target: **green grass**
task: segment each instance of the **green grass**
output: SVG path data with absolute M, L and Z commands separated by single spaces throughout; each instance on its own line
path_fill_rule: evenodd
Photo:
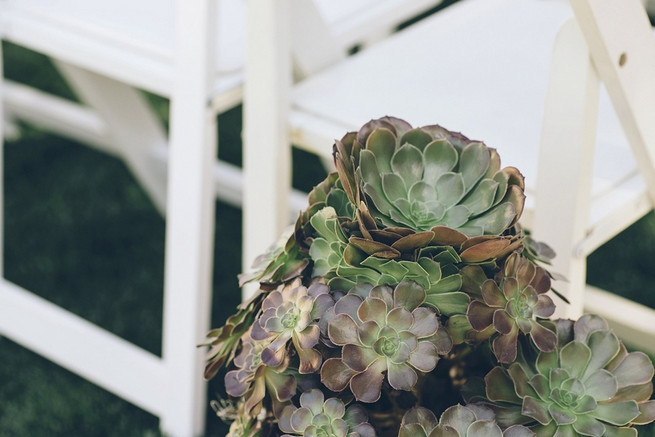
M 5 272 L 7 278 L 156 354 L 161 352 L 161 334 L 164 243 L 164 220 L 154 209 L 148 198 L 121 161 L 78 144 L 25 127 L 21 140 L 7 142 L 5 149 Z M 156 418 L 5 338 L 0 338 L 0 437 L 57 436 L 158 436 L 158 422 Z M 655 215 L 651 213 L 594 253 L 589 260 L 589 282 L 655 307 Z M 217 206 L 212 319 L 213 326 L 219 326 L 233 310 L 240 298 L 236 277 L 240 270 L 241 211 L 218 202 Z M 75 97 L 45 58 L 7 44 L 4 48 L 6 75 L 69 98 Z M 240 163 L 241 111 L 237 108 L 219 117 L 219 156 L 236 164 Z M 294 185 L 306 190 L 325 176 L 317 159 L 295 151 Z M 227 430 L 207 407 L 207 435 L 222 436 Z M 223 392 L 220 375 L 208 384 L 210 399 Z M 150 96 L 165 121 L 167 111 L 166 100 Z M 641 435 L 654 435 L 650 428 Z

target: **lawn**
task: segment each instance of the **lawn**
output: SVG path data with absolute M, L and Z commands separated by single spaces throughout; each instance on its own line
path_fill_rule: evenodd
M 30 126 L 22 126 L 22 136 L 6 143 L 4 156 L 5 212 L 5 273 L 7 278 L 156 354 L 160 353 L 165 220 L 154 209 L 148 198 L 121 161 L 65 139 L 46 134 Z M 156 418 L 4 338 L 0 338 L 0 436 L 158 436 L 158 422 Z M 594 253 L 589 260 L 589 282 L 655 307 L 655 215 L 651 213 Z M 219 326 L 232 311 L 240 297 L 236 276 L 240 270 L 241 211 L 217 201 L 214 276 L 213 326 Z M 5 43 L 5 70 L 8 77 L 35 85 L 64 96 L 73 96 L 45 58 Z M 240 164 L 241 109 L 236 108 L 219 117 L 219 154 L 223 159 Z M 295 152 L 294 185 L 307 189 L 325 177 L 317 159 Z M 227 431 L 207 407 L 207 435 L 222 436 Z M 210 399 L 223 394 L 219 375 L 208 385 Z M 167 104 L 163 99 L 152 97 L 165 123 Z

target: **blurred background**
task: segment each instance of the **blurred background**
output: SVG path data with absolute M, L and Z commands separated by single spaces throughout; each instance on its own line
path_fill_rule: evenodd
M 5 277 L 14 282 L 155 354 L 161 354 L 161 333 L 164 245 L 164 220 L 122 161 L 66 139 L 44 133 L 31 126 L 20 125 L 19 130 L 6 141 L 4 154 L 5 248 Z M 157 418 L 4 338 L 0 338 L 0 436 L 159 436 Z M 587 282 L 655 308 L 655 214 L 651 213 L 596 251 L 589 259 Z M 216 207 L 213 326 L 220 326 L 241 300 L 236 276 L 240 271 L 241 249 L 241 211 L 218 201 Z M 46 57 L 4 42 L 3 49 L 6 78 L 32 85 L 70 99 L 76 99 Z M 240 166 L 241 107 L 236 108 L 219 116 L 219 157 Z M 325 171 L 317 158 L 294 149 L 294 187 L 307 191 L 325 177 Z M 207 405 L 207 435 L 223 436 L 227 429 Z M 168 102 L 155 96 L 148 96 L 163 123 L 167 122 Z M 224 395 L 221 374 L 209 383 L 208 394 L 210 400 Z M 655 435 L 649 427 L 640 435 Z

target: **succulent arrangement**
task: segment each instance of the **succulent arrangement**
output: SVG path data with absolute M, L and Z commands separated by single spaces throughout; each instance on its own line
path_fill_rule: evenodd
M 635 436 L 637 426 L 655 421 L 655 400 L 651 400 L 654 371 L 650 358 L 640 352 L 629 352 L 601 318 L 588 314 L 575 321 L 550 319 L 555 310 L 548 262 L 554 255 L 545 243 L 535 242 L 518 223 L 525 200 L 523 175 L 515 168 L 502 166 L 496 150 L 436 125 L 414 128 L 401 119 L 386 117 L 370 122 L 336 142 L 333 151 L 336 170 L 310 192 L 308 209 L 301 212 L 291 233 L 258 259 L 253 272 L 241 276 L 241 282 L 258 281 L 260 290 L 220 327 L 207 335 L 208 356 L 205 378 L 213 378 L 223 367 L 227 395 L 221 416 L 231 418 L 230 437 L 281 436 L 385 436 L 414 437 L 463 436 Z

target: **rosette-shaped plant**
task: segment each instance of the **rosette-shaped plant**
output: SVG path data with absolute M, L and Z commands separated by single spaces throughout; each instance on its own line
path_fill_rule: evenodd
M 467 406 L 455 405 L 445 410 L 438 422 L 432 411 L 421 407 L 412 408 L 403 417 L 398 437 L 527 437 L 534 436 L 534 433 L 524 426 L 519 425 L 511 426 L 503 432 L 495 421 L 495 415 L 492 410 L 480 405 L 471 404 Z
M 347 135 L 336 147 L 337 154 L 336 163 L 344 188 L 358 208 L 363 199 L 359 192 L 360 188 L 366 196 L 372 216 L 386 227 L 402 227 L 424 232 L 438 226 L 446 226 L 460 231 L 468 236 L 485 235 L 499 235 L 518 220 L 524 205 L 523 178 L 517 169 L 510 167 L 500 170 L 500 159 L 496 151 L 479 142 L 471 141 L 459 134 L 452 133 L 438 126 L 415 128 L 400 119 L 387 117 L 367 123 L 356 135 Z
M 234 358 L 233 362 L 237 369 L 227 372 L 225 379 L 226 392 L 231 396 L 245 399 L 244 409 L 246 414 L 256 414 L 267 392 L 271 395 L 274 408 L 279 409 L 283 402 L 289 401 L 296 391 L 296 379 L 287 369 L 289 361 L 284 349 L 280 349 L 275 356 L 271 357 L 268 365 L 263 362 L 262 353 L 269 346 L 269 341 L 256 341 L 252 339 L 249 331 L 243 335 L 241 352 Z
M 515 252 L 507 258 L 503 269 L 496 280 L 489 279 L 481 284 L 481 300 L 473 300 L 468 308 L 467 317 L 473 329 L 479 332 L 485 331 L 497 337 L 493 340 L 493 351 L 500 363 L 510 363 L 516 360 L 518 332 L 529 334 L 534 343 L 541 351 L 548 352 L 552 351 L 557 341 L 555 333 L 543 326 L 537 318 L 546 318 L 551 316 L 556 308 L 553 302 L 545 293 L 550 290 L 550 279 L 546 271 L 526 258 Z
M 327 359 L 321 369 L 321 382 L 332 391 L 340 392 L 349 386 L 356 399 L 365 402 L 374 402 L 379 399 L 385 372 L 390 386 L 397 390 L 412 390 L 418 379 L 416 371 L 429 372 L 435 368 L 440 355 L 448 352 L 452 346 L 449 336 L 442 327 L 434 310 L 420 306 L 425 299 L 425 291 L 414 282 L 402 282 L 394 288 L 387 286 L 375 286 L 364 299 L 352 293 L 341 298 L 334 306 L 335 315 L 328 323 L 328 333 L 331 343 L 342 347 L 341 357 Z
M 427 294 L 426 303 L 436 308 L 444 315 L 464 313 L 469 303 L 469 298 L 459 290 L 461 283 L 457 268 L 451 263 L 459 257 L 445 248 L 434 256 L 444 262 L 445 266 L 431 258 L 426 257 L 420 258 L 416 261 L 412 260 L 381 258 L 377 256 L 367 256 L 349 242 L 333 207 L 325 207 L 317 212 L 310 221 L 317 235 L 314 239 L 308 253 L 314 261 L 312 276 L 322 276 L 333 289 L 349 290 L 358 284 L 367 283 L 378 285 L 386 284 L 395 285 L 404 281 L 415 281 L 425 289 Z
M 628 353 L 618 338 L 609 330 L 605 321 L 597 316 L 585 315 L 575 322 L 568 320 L 560 320 L 556 322 L 558 345 L 552 352 L 539 351 L 527 343 L 522 348 L 516 363 L 511 364 L 507 369 L 499 367 L 492 369 L 485 378 L 486 396 L 496 413 L 498 423 L 502 426 L 522 423 L 534 430 L 537 436 L 636 436 L 637 432 L 631 425 L 651 423 L 655 418 L 655 401 L 649 401 L 652 390 L 653 366 L 649 358 L 641 352 Z
M 300 408 L 290 405 L 285 407 L 279 419 L 279 429 L 285 433 L 283 437 L 299 436 L 312 437 L 318 436 L 333 437 L 375 437 L 375 431 L 369 423 L 365 409 L 359 405 L 352 405 L 346 408 L 342 400 L 335 398 L 325 399 L 323 393 L 316 388 L 300 394 Z
M 320 367 L 322 360 L 321 354 L 313 348 L 319 341 L 320 331 L 316 321 L 334 302 L 330 296 L 326 284 L 314 283 L 308 288 L 304 287 L 299 278 L 286 285 L 280 290 L 275 290 L 269 293 L 262 303 L 262 314 L 254 324 L 251 333 L 252 340 L 266 340 L 270 342 L 260 355 L 264 365 L 275 365 L 289 340 L 291 340 L 300 360 L 299 373 L 315 373 Z

